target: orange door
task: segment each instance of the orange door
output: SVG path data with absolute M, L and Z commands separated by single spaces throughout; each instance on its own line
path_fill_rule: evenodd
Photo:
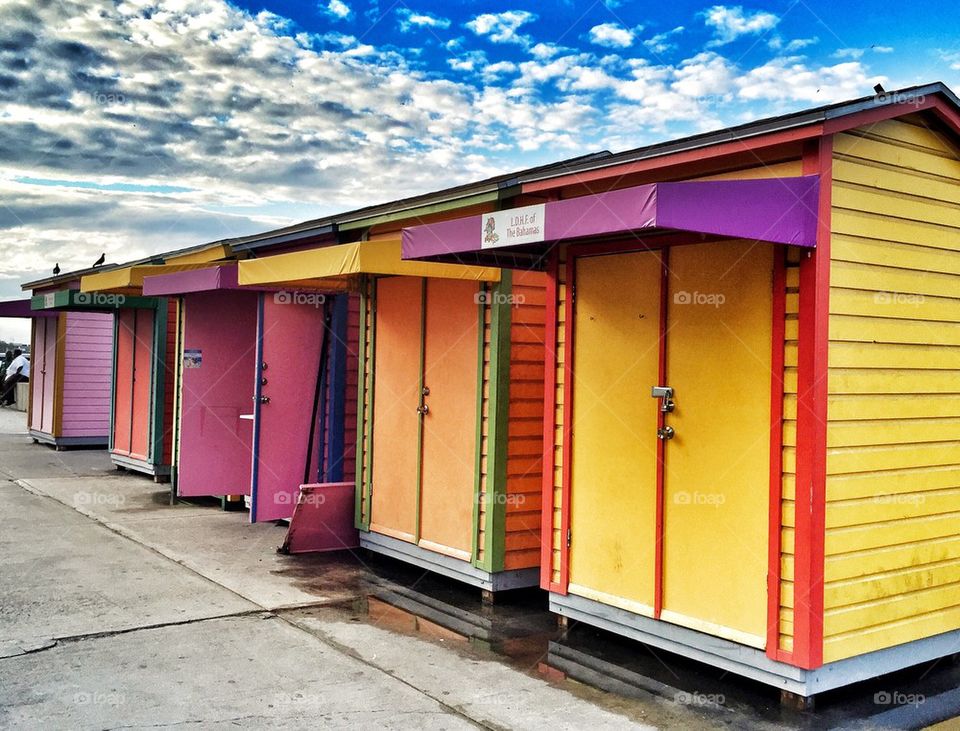
M 131 309 L 118 311 L 117 320 L 115 382 L 113 405 L 113 451 L 123 455 L 129 455 L 131 451 L 131 438 L 135 348 L 136 311 Z
M 423 418 L 420 546 L 466 560 L 471 559 L 477 417 L 478 325 L 477 283 L 469 281 L 432 279 L 426 285 L 426 314 L 424 320 L 424 349 L 423 402 L 426 408 Z
M 376 302 L 373 405 L 373 440 L 371 530 L 389 536 L 411 542 L 417 541 L 417 511 L 419 495 L 420 417 L 418 410 L 421 382 L 423 298 L 424 281 L 418 278 L 392 277 L 379 279 L 376 285 Z
M 130 448 L 131 456 L 140 459 L 147 459 L 150 453 L 149 443 L 153 418 L 152 409 L 154 320 L 154 310 L 135 310 L 134 344 L 133 349 L 133 376 L 131 410 Z

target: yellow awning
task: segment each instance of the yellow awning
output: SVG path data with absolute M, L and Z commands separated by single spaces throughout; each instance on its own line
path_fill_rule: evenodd
M 401 259 L 401 239 L 387 239 L 329 246 L 239 262 L 238 279 L 240 285 L 296 285 L 308 287 L 343 289 L 343 280 L 363 274 L 445 278 L 478 281 L 500 281 L 500 272 L 498 268 L 406 260 Z
M 164 265 L 196 264 L 211 263 L 225 259 L 231 256 L 231 249 L 229 245 L 225 244 L 217 244 L 201 250 L 177 255 L 163 255 Z
M 99 292 L 136 295 L 142 291 L 144 277 L 190 270 L 207 268 L 217 265 L 216 261 L 207 262 L 154 265 L 133 265 L 87 275 L 82 277 L 80 281 L 80 292 Z

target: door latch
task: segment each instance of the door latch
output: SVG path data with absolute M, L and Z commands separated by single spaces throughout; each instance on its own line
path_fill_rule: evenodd
M 674 391 L 672 387 L 666 386 L 653 386 L 651 396 L 661 400 L 660 410 L 664 413 L 670 413 L 674 411 L 675 407 L 675 403 L 673 399 Z
M 429 411 L 429 406 L 426 404 L 417 407 L 417 412 L 422 415 L 426 415 Z
M 258 399 L 260 403 L 265 404 L 270 403 L 270 396 L 260 395 L 259 400 L 257 396 L 253 396 L 252 399 L 254 401 L 258 401 Z

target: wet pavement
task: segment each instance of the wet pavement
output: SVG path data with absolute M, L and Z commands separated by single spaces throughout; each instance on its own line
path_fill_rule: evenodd
M 0 586 L 0 725 L 24 727 L 46 725 L 78 727 L 236 725 L 423 727 L 554 728 L 919 728 L 960 716 L 960 663 L 951 658 L 819 696 L 815 711 L 797 712 L 783 708 L 774 689 L 581 624 L 562 629 L 548 610 L 544 593 L 528 589 L 499 595 L 495 606 L 482 603 L 479 590 L 364 551 L 291 556 L 277 554 L 286 529 L 274 524 L 249 525 L 244 512 L 223 512 L 216 500 L 170 503 L 168 488 L 143 477 L 116 472 L 103 451 L 56 452 L 16 435 L 17 424 L 4 413 L 0 419 L 0 497 L 6 517 Z

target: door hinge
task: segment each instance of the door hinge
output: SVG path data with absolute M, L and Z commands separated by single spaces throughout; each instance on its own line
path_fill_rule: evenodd
M 569 548 L 571 547 L 572 537 L 572 530 L 568 527 L 566 534 L 566 547 Z
M 576 305 L 576 285 L 571 283 L 570 288 L 570 293 L 571 305 Z

